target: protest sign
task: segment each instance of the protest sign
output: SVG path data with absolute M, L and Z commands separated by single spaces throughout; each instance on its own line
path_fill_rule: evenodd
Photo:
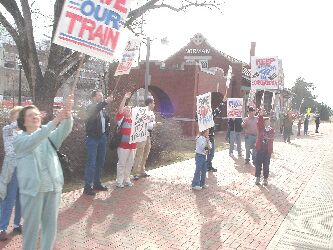
M 205 94 L 197 96 L 197 116 L 198 120 L 199 130 L 201 132 L 205 130 L 215 126 L 213 118 L 213 115 L 211 105 L 211 94 L 210 92 Z
M 227 103 L 227 118 L 242 118 L 243 110 L 243 99 L 241 98 L 228 98 Z
M 279 62 L 278 57 L 267 57 L 261 58 L 255 57 L 251 57 L 251 89 L 259 90 L 263 90 L 278 89 L 279 83 L 278 74 L 279 76 Z
M 57 44 L 68 48 L 97 58 L 109 62 L 113 62 L 113 55 L 117 45 L 122 27 L 130 10 L 129 7 L 131 0 L 65 0 L 53 42 Z
M 120 61 L 116 70 L 115 75 L 116 76 L 122 75 L 129 74 L 133 63 L 134 61 L 140 46 L 141 40 L 137 38 L 133 38 L 128 41 L 124 52 L 122 56 L 122 60 Z
M 130 141 L 129 143 L 141 142 L 146 140 L 148 135 L 149 135 L 148 129 L 148 125 L 149 119 L 147 113 L 148 115 L 148 107 L 134 107 L 132 110 L 132 126 L 131 130 Z

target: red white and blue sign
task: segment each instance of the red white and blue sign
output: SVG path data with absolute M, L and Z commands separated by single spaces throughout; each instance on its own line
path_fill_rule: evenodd
M 125 21 L 130 10 L 130 4 L 131 0 L 66 0 L 63 7 L 62 13 L 59 20 L 55 36 L 53 42 L 57 44 L 97 58 L 106 61 L 113 62 L 113 55 L 118 43 L 121 29 L 124 25 Z

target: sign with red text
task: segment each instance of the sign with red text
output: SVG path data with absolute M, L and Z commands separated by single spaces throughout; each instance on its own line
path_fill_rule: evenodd
M 105 61 L 112 62 L 114 53 L 118 43 L 121 29 L 123 27 L 129 11 L 130 11 L 129 6 L 131 0 L 65 0 L 53 42 L 57 44 L 68 48 L 97 58 Z
M 128 41 L 124 52 L 122 56 L 122 60 L 119 63 L 116 70 L 115 75 L 116 76 L 128 74 L 130 73 L 132 65 L 139 50 L 141 40 L 137 38 L 133 38 Z
M 251 89 L 259 90 L 263 90 L 278 89 L 279 83 L 279 62 L 278 57 L 251 57 Z
M 197 96 L 197 114 L 199 130 L 201 132 L 215 126 L 214 120 L 213 118 L 213 114 L 211 106 L 211 94 L 210 92 L 205 94 Z
M 227 103 L 227 118 L 242 118 L 243 112 L 243 99 L 241 98 L 228 98 Z

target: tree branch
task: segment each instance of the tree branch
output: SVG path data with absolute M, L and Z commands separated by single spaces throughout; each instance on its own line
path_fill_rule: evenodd
M 0 22 L 10 35 L 11 35 L 15 42 L 18 42 L 19 40 L 19 35 L 17 31 L 7 20 L 1 12 L 0 13 Z
M 128 19 L 126 23 L 126 27 L 130 27 L 137 18 L 138 18 L 148 11 L 151 10 L 164 8 L 169 9 L 176 12 L 184 11 L 189 8 L 192 7 L 205 7 L 211 9 L 216 8 L 214 9 L 220 10 L 220 6 L 222 6 L 222 5 L 221 1 L 219 4 L 216 0 L 201 0 L 203 1 L 193 0 L 194 1 L 186 0 L 182 1 L 182 5 L 179 7 L 174 6 L 170 4 L 167 4 L 163 2 L 160 4 L 156 4 L 161 0 L 150 0 L 150 1 L 140 7 L 136 9 L 131 11 L 128 16 Z
M 21 28 L 25 27 L 24 26 L 24 19 L 17 4 L 15 0 L 0 0 L 0 3 L 12 17 L 17 27 L 18 32 L 20 32 Z
M 59 77 L 61 84 L 66 81 L 78 70 L 79 70 L 80 64 L 80 60 L 78 60 L 71 68 L 70 67 L 66 73 L 65 73 L 60 77 Z M 84 63 L 86 63 L 89 59 L 90 57 L 86 55 L 85 55 L 84 59 Z

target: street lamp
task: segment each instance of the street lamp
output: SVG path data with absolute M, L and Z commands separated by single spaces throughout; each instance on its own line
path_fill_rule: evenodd
M 146 102 L 148 95 L 148 90 L 149 82 L 150 74 L 149 76 L 150 66 L 150 61 L 149 63 L 150 57 L 150 44 L 151 42 L 150 37 L 147 37 L 147 48 L 146 59 L 145 76 L 145 86 L 144 99 Z
M 18 105 L 21 106 L 22 101 L 21 99 L 22 95 L 21 91 L 22 93 L 22 64 L 20 63 L 18 64 L 19 68 L 19 85 L 18 100 Z
M 152 41 L 150 37 L 146 37 L 147 44 L 146 42 L 147 48 L 146 59 L 145 76 L 145 85 L 144 100 L 146 101 L 148 97 L 148 87 L 150 84 L 151 77 L 150 74 L 150 64 L 149 59 L 150 61 L 150 55 L 151 41 Z M 160 40 L 162 45 L 167 45 L 169 42 L 166 36 Z

